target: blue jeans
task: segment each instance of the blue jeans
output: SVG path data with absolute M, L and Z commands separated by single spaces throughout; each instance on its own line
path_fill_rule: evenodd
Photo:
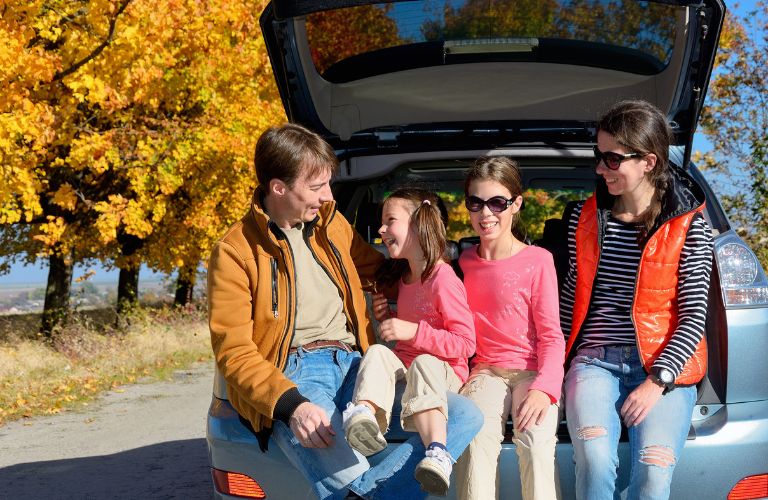
M 565 403 L 567 423 L 573 446 L 576 466 L 576 494 L 578 499 L 600 500 L 618 498 L 615 485 L 618 465 L 618 444 L 622 426 L 620 410 L 627 396 L 647 378 L 636 348 L 632 346 L 608 346 L 597 348 L 583 348 L 578 350 L 565 377 Z M 692 387 L 678 387 L 661 397 L 641 423 L 628 429 L 631 465 L 627 499 L 668 499 L 674 469 L 687 437 L 696 398 L 696 388 Z
M 284 374 L 297 384 L 299 391 L 313 403 L 324 408 L 336 433 L 333 445 L 327 448 L 315 449 L 301 446 L 288 426 L 281 422 L 274 422 L 272 438 L 289 460 L 310 482 L 319 499 L 342 499 L 350 490 L 367 499 L 422 499 L 427 497 L 414 477 L 415 466 L 424 456 L 425 449 L 418 434 L 407 432 L 408 440 L 397 446 L 391 446 L 368 459 L 349 446 L 344 436 L 342 424 L 342 412 L 352 397 L 358 368 L 361 357 L 359 353 L 330 348 L 309 352 L 299 348 L 297 352 L 289 356 Z M 458 458 L 482 426 L 483 417 L 473 402 L 456 394 L 448 394 L 448 449 L 454 459 Z M 401 431 L 393 424 L 389 434 Z M 394 408 L 393 413 L 399 413 L 400 408 Z M 400 420 L 393 418 L 393 423 Z

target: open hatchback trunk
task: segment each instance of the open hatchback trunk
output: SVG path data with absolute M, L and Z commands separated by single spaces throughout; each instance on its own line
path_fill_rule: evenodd
M 444 148 L 460 135 L 476 145 L 493 146 L 538 137 L 561 141 L 588 131 L 599 113 L 620 99 L 641 98 L 654 103 L 667 113 L 675 131 L 675 144 L 685 146 L 686 160 L 711 71 L 725 9 L 721 0 L 653 2 L 582 0 L 508 1 L 418 1 L 374 3 L 365 0 L 299 1 L 274 0 L 264 12 L 260 22 L 288 118 L 323 134 L 341 153 L 372 154 L 382 150 Z

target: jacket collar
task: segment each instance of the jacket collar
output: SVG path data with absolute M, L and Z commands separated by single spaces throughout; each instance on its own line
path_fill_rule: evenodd
M 254 218 L 258 228 L 262 234 L 272 234 L 277 241 L 285 238 L 284 232 L 271 219 L 265 209 L 264 200 L 266 193 L 258 186 L 254 192 L 251 204 L 251 209 L 249 215 Z M 315 228 L 324 227 L 328 225 L 336 214 L 336 201 L 323 204 L 316 217 L 311 221 L 304 224 L 304 233 L 311 235 Z

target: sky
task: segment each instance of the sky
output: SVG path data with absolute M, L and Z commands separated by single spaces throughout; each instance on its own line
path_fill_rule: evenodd
M 7 285 L 32 284 L 45 284 L 47 279 L 47 266 L 41 263 L 35 266 L 26 266 L 18 264 L 12 267 L 10 273 L 0 276 L 0 286 Z M 76 266 L 73 277 L 76 279 L 90 269 L 96 273 L 90 280 L 95 283 L 112 282 L 117 282 L 119 270 L 115 269 L 110 271 L 98 266 Z M 727 8 L 742 15 L 756 8 L 756 0 L 742 0 L 739 5 L 726 1 Z M 694 138 L 693 149 L 704 152 L 711 150 L 711 143 L 698 131 Z M 140 271 L 140 280 L 153 280 L 162 278 L 162 275 L 154 273 L 145 267 Z

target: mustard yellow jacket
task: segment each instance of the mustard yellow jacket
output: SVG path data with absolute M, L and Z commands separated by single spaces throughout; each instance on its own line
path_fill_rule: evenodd
M 249 421 L 256 432 L 270 428 L 273 419 L 284 419 L 305 399 L 299 394 L 295 384 L 283 374 L 293 336 L 296 307 L 296 277 L 292 251 L 284 234 L 269 218 L 263 209 L 258 190 L 249 213 L 229 229 L 213 248 L 208 267 L 208 305 L 211 340 L 217 366 L 225 378 L 229 400 L 238 413 Z M 326 270 L 338 287 L 342 298 L 349 328 L 356 338 L 358 349 L 363 353 L 375 340 L 363 292 L 363 285 L 372 286 L 375 271 L 385 258 L 364 241 L 331 202 L 324 205 L 314 221 L 305 225 L 305 236 L 316 259 Z

